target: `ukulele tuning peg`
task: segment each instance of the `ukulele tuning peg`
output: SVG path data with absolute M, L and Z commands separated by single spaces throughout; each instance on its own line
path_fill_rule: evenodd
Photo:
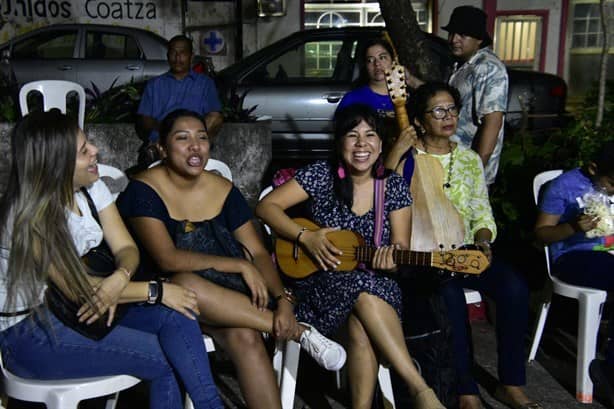
M 452 250 L 455 250 L 457 248 L 456 245 L 452 244 L 451 247 Z
M 392 84 L 392 80 L 389 79 L 387 82 L 389 83 L 387 84 Z

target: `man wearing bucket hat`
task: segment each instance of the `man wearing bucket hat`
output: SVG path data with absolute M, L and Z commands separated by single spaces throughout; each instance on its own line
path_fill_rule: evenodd
M 482 159 L 485 169 L 486 182 L 489 186 L 494 182 L 498 167 L 503 141 L 503 127 L 508 95 L 508 76 L 505 66 L 489 47 L 493 42 L 486 29 L 486 14 L 480 9 L 470 6 L 459 6 L 453 10 L 449 23 L 441 29 L 448 31 L 448 39 L 452 52 L 459 60 L 455 65 L 454 72 L 449 80 L 449 84 L 459 89 L 462 101 L 462 106 L 459 117 L 456 138 L 458 142 L 477 151 Z
M 508 95 L 508 76 L 505 66 L 490 48 L 492 40 L 486 29 L 487 16 L 482 10 L 471 6 L 459 6 L 453 10 L 449 23 L 441 29 L 448 31 L 448 41 L 452 52 L 458 60 L 448 83 L 460 90 L 462 105 L 459 115 L 457 132 L 452 138 L 461 144 L 474 149 L 480 156 L 484 165 L 487 185 L 494 183 L 503 143 L 503 127 Z M 528 304 L 526 310 L 514 308 L 514 313 L 505 317 L 498 316 L 497 324 L 498 364 L 499 385 L 493 396 L 513 409 L 541 409 L 540 405 L 527 397 L 521 387 L 526 383 L 523 340 L 527 329 Z M 470 338 L 465 326 L 453 325 L 452 334 L 455 346 L 456 363 L 459 374 L 458 390 L 461 409 L 476 409 L 482 407 L 478 395 L 478 387 L 471 373 Z M 517 279 L 513 281 L 499 281 L 492 295 L 502 311 L 509 311 L 509 306 L 519 304 L 509 299 L 516 294 L 507 287 L 522 286 L 526 289 L 525 280 Z M 460 321 L 457 313 L 451 320 Z M 510 273 L 509 278 L 518 276 Z M 524 293 L 518 289 L 518 294 Z

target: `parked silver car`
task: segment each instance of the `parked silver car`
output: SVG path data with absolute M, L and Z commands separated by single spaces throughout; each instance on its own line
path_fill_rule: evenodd
M 249 56 L 218 73 L 217 79 L 219 92 L 227 97 L 234 89 L 240 96 L 247 91 L 243 103 L 244 108 L 256 107 L 252 114 L 258 116 L 270 116 L 272 120 L 273 142 L 273 157 L 280 159 L 309 159 L 326 157 L 331 148 L 333 115 L 340 100 L 351 88 L 358 75 L 358 68 L 365 44 L 369 39 L 382 36 L 383 28 L 345 27 L 333 29 L 308 30 L 297 32 Z M 506 122 L 506 128 L 513 130 L 523 127 L 529 130 L 539 130 L 559 126 L 565 118 L 565 104 L 567 88 L 563 79 L 554 75 L 537 72 L 508 69 L 510 85 Z M 444 79 L 451 73 L 454 60 L 446 41 L 434 35 L 425 33 L 423 39 L 428 53 Z
M 62 24 L 48 26 L 26 33 L 0 45 L 1 71 L 12 81 L 16 81 L 18 85 L 37 80 L 50 79 L 67 80 L 79 83 L 85 88 L 92 88 L 93 84 L 101 91 L 108 89 L 113 83 L 117 85 L 132 81 L 142 81 L 167 71 L 166 48 L 167 41 L 159 35 L 142 29 L 116 26 L 81 24 Z

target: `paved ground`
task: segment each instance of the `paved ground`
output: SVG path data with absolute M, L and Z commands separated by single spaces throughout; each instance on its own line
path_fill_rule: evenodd
M 553 313 L 549 321 L 536 362 L 527 367 L 528 386 L 526 391 L 531 397 L 540 401 L 545 408 L 556 409 L 580 408 L 585 409 L 601 409 L 607 407 L 600 403 L 600 391 L 596 391 L 596 398 L 593 404 L 581 404 L 575 401 L 575 345 L 576 339 L 574 334 L 576 318 L 574 308 L 556 299 L 553 311 L 562 311 L 557 314 Z M 348 396 L 346 390 L 337 390 L 335 386 L 335 375 L 318 369 L 309 358 L 303 358 L 300 365 L 299 380 L 295 409 L 339 409 L 348 408 Z M 496 372 L 496 351 L 494 329 L 490 324 L 482 322 L 472 324 L 472 331 L 475 349 L 476 372 L 481 389 L 485 408 L 502 409 L 507 407 L 492 399 L 488 391 L 494 389 Z M 231 409 L 242 409 L 246 407 L 242 401 L 230 362 L 224 358 L 221 352 L 211 359 L 218 384 L 226 406 Z M 141 385 L 123 393 L 117 409 L 147 408 L 147 385 Z M 10 401 L 8 409 L 25 409 L 42 408 L 42 406 Z M 80 405 L 81 409 L 99 409 L 105 407 L 102 401 L 90 401 Z

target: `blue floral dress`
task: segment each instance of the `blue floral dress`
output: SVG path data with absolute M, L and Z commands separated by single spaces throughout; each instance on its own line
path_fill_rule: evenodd
M 391 305 L 401 317 L 401 291 L 396 281 L 381 274 L 363 269 L 347 272 L 331 271 L 320 271 L 302 280 L 296 281 L 296 291 L 301 302 L 296 306 L 296 314 L 299 320 L 306 322 L 316 327 L 319 331 L 328 336 L 333 335 L 348 318 L 359 295 L 364 292 L 377 296 Z M 295 179 L 310 196 L 310 205 L 313 221 L 321 226 L 332 227 L 355 231 L 363 236 L 367 245 L 373 246 L 374 209 L 361 216 L 357 216 L 344 204 L 335 198 L 333 190 L 333 175 L 329 164 L 325 162 L 318 162 L 296 171 Z M 391 229 L 389 217 L 390 212 L 412 205 L 407 185 L 399 175 L 393 173 L 386 182 L 382 245 L 389 245 Z

